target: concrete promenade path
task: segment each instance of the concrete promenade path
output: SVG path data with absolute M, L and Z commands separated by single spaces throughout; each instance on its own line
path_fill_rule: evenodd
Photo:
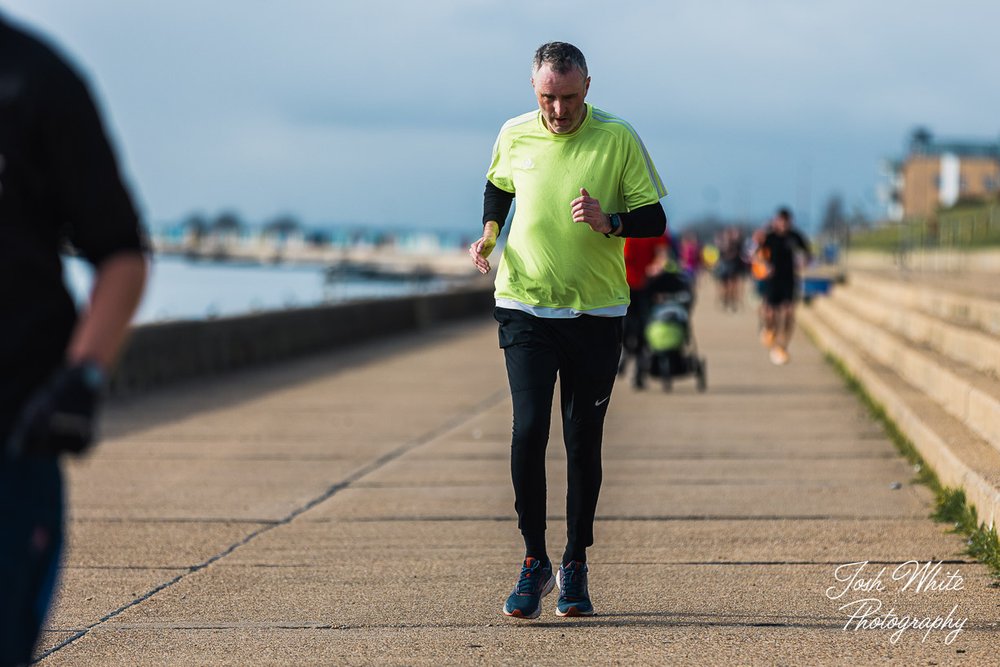
M 503 618 L 500 608 L 515 580 L 522 555 L 509 478 L 510 402 L 493 319 L 489 318 L 278 366 L 179 386 L 116 404 L 106 412 L 105 440 L 92 456 L 68 465 L 68 546 L 58 600 L 39 650 L 42 665 L 333 665 L 543 664 L 784 665 L 996 665 L 1000 654 L 1000 596 L 985 567 L 962 555 L 962 540 L 928 518 L 933 499 L 857 399 L 804 336 L 793 341 L 791 365 L 774 368 L 757 341 L 754 310 L 723 314 L 706 284 L 696 311 L 695 334 L 708 363 L 709 391 L 699 395 L 692 379 L 678 380 L 671 395 L 654 387 L 638 393 L 622 380 L 614 394 L 605 433 L 605 476 L 590 562 L 592 595 L 598 614 L 590 619 L 558 619 L 552 594 L 536 622 Z M 564 456 L 557 417 L 549 450 L 550 554 L 560 555 L 564 537 Z M 938 619 L 935 629 L 860 628 L 848 618 L 868 612 L 868 623 Z M 942 566 L 908 583 L 909 561 Z

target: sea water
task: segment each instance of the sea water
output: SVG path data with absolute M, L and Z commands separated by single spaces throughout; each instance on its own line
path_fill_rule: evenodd
M 202 319 L 238 315 L 256 312 L 337 303 L 370 298 L 384 298 L 446 290 L 452 283 L 441 279 L 415 281 L 340 277 L 328 280 L 322 267 L 314 266 L 242 264 L 191 260 L 173 256 L 157 256 L 152 263 L 146 290 L 134 322 L 141 323 L 186 319 Z M 81 260 L 71 258 L 64 261 L 67 286 L 78 303 L 85 302 L 92 283 L 92 271 L 89 265 Z

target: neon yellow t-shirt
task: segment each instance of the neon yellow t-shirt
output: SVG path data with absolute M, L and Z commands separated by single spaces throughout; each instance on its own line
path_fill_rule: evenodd
M 554 134 L 545 127 L 538 110 L 511 119 L 500 129 L 487 177 L 496 187 L 516 195 L 515 213 L 497 272 L 495 291 L 498 306 L 521 309 L 543 317 L 572 317 L 582 314 L 624 316 L 629 302 L 629 289 L 626 282 L 622 238 L 607 237 L 572 219 L 570 202 L 580 196 L 581 187 L 600 202 L 603 211 L 619 213 L 658 202 L 667 193 L 651 159 L 634 129 L 624 120 L 587 104 L 586 116 L 580 127 L 570 134 Z

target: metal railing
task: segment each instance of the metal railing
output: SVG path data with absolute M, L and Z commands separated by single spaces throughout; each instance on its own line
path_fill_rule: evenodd
M 874 229 L 853 232 L 850 245 L 852 249 L 876 250 L 904 254 L 916 249 L 969 249 L 1000 246 L 1000 202 L 987 205 L 949 209 L 928 217 L 878 224 Z

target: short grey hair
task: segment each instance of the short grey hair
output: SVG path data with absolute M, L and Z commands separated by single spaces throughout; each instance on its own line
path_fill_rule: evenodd
M 550 42 L 539 46 L 534 55 L 532 73 L 538 71 L 543 65 L 548 64 L 557 73 L 564 74 L 575 68 L 579 69 L 585 79 L 589 76 L 588 69 L 584 55 L 578 48 L 571 44 L 564 42 Z

